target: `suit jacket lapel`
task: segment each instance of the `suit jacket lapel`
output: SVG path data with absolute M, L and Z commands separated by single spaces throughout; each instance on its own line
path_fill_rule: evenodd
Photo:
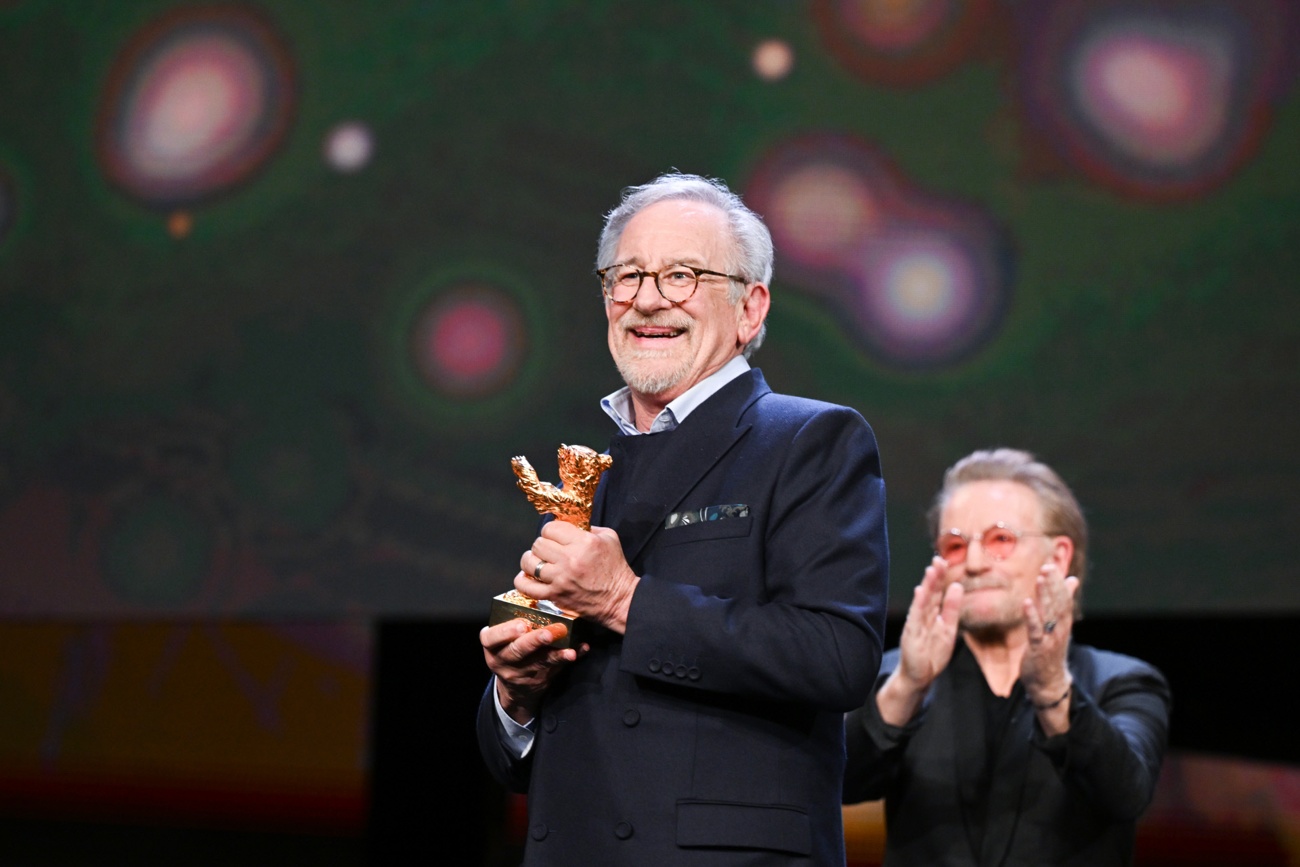
M 627 561 L 633 562 L 657 532 L 662 531 L 664 520 L 695 486 L 744 435 L 750 426 L 738 422 L 752 403 L 771 390 L 757 368 L 733 380 L 698 407 L 674 431 L 658 435 L 667 437 L 663 450 L 657 457 L 655 470 L 640 474 L 635 500 L 646 507 L 638 510 L 637 519 L 628 523 L 619 533 Z M 604 498 L 609 488 L 603 483 L 597 493 L 598 514 L 603 514 Z

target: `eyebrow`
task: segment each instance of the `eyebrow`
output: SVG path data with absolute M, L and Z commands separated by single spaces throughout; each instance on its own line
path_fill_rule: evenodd
M 700 257 L 688 256 L 668 259 L 665 264 L 660 266 L 660 269 L 677 265 L 685 265 L 693 267 L 702 268 L 706 267 Z M 639 263 L 643 260 L 635 258 L 616 262 L 608 267 L 612 268 L 626 266 L 634 266 L 640 268 L 645 267 Z

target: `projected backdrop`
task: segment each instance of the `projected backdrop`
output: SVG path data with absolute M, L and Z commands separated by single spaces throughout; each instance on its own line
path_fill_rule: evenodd
M 354 4 L 322 0 L 200 5 L 151 2 L 84 7 L 20 0 L 0 13 L 0 615 L 9 617 L 153 615 L 346 616 L 401 613 L 485 617 L 488 597 L 508 587 L 536 517 L 514 486 L 508 457 L 524 453 L 546 474 L 561 441 L 604 447 L 610 430 L 595 401 L 620 383 L 605 350 L 600 296 L 591 270 L 599 222 L 622 188 L 672 168 L 723 177 L 766 216 L 779 247 L 769 341 L 755 359 L 775 388 L 854 405 L 877 429 L 888 485 L 897 605 L 930 553 L 921 515 L 945 465 L 975 447 L 1005 444 L 1036 450 L 1074 483 L 1093 521 L 1095 566 L 1086 601 L 1093 611 L 1296 610 L 1300 589 L 1278 542 L 1297 525 L 1300 203 L 1297 11 L 1285 0 L 976 0 L 928 3 L 835 2 Z

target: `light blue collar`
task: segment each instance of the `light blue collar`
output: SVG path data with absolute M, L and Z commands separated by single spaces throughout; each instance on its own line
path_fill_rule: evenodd
M 693 386 L 668 404 L 656 417 L 646 433 L 656 433 L 673 430 L 692 412 L 731 381 L 751 369 L 749 364 L 743 355 L 737 355 L 712 374 Z M 634 413 L 630 388 L 625 386 L 601 399 L 601 408 L 615 423 L 622 433 L 630 435 L 642 434 L 633 421 Z

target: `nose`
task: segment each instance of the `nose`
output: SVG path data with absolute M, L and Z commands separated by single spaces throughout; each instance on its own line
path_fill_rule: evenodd
M 967 546 L 966 556 L 964 564 L 968 574 L 978 574 L 988 569 L 993 559 L 988 556 L 983 546 L 981 539 L 972 539 Z
M 672 306 L 658 289 L 656 276 L 645 274 L 641 276 L 637 292 L 631 301 L 631 306 L 635 307 L 638 311 L 647 312 Z

